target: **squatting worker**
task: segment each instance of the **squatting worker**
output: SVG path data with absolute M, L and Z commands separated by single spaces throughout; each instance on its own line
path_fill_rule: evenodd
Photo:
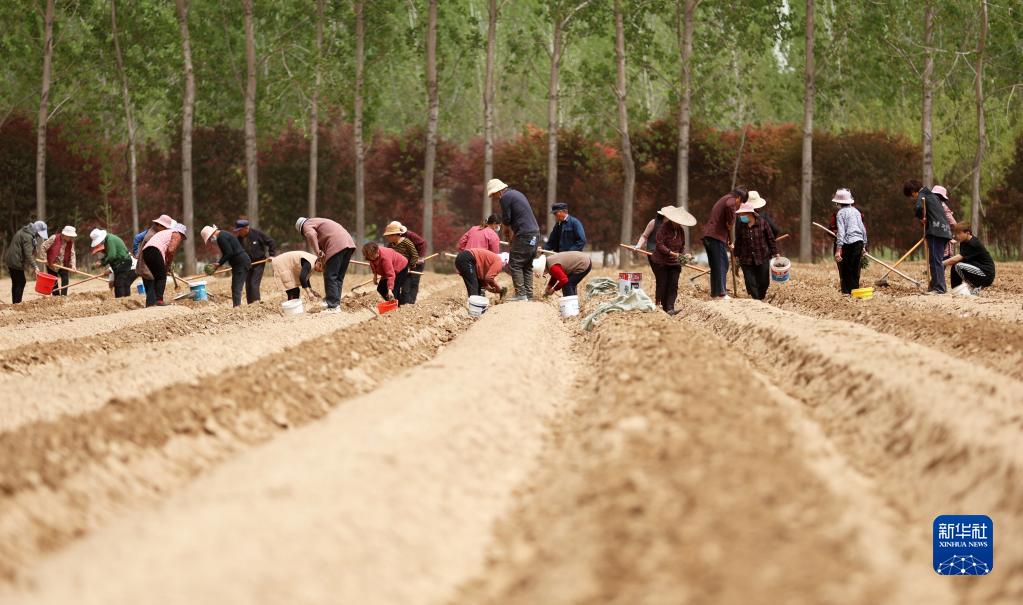
M 712 298 L 728 299 L 726 282 L 729 266 L 728 252 L 733 247 L 731 237 L 735 221 L 735 214 L 738 207 L 748 201 L 749 194 L 745 188 L 738 187 L 719 199 L 713 206 L 708 220 L 703 227 L 703 243 L 706 251 L 711 272 L 710 282 Z
M 397 224 L 401 236 L 409 241 L 414 246 L 417 255 L 417 259 L 414 263 L 409 256 L 409 273 L 402 289 L 402 294 L 404 298 L 400 304 L 415 304 L 417 299 L 419 289 L 421 274 L 425 267 L 425 258 L 427 250 L 426 240 L 418 234 L 410 230 L 398 221 L 394 221 L 393 224 Z
M 656 297 L 660 302 L 664 311 L 670 315 L 675 315 L 679 312 L 675 308 L 678 289 L 678 284 L 682 268 L 682 258 L 686 250 L 685 227 L 695 226 L 697 222 L 693 215 L 679 207 L 665 206 L 658 211 L 666 219 L 656 234 L 656 245 L 653 256 L 656 282 Z
M 523 301 L 533 298 L 533 286 L 532 263 L 536 255 L 539 236 L 539 227 L 528 200 L 521 192 L 513 189 L 498 179 L 491 179 L 487 184 L 487 194 L 493 200 L 499 201 L 502 211 L 502 223 L 509 228 L 512 237 L 509 266 L 516 295 L 510 301 Z
M 577 218 L 568 213 L 568 203 L 555 203 L 550 210 L 556 219 L 556 223 L 552 230 L 544 247 L 547 250 L 556 252 L 575 251 L 582 251 L 586 243 L 585 233 L 582 222 Z
M 544 296 L 548 296 L 561 289 L 563 296 L 576 296 L 578 284 L 590 273 L 592 266 L 592 260 L 588 254 L 580 251 L 563 251 L 551 255 L 547 255 L 545 259 L 546 265 L 544 273 L 551 276 L 545 288 Z
M 352 237 L 346 229 L 338 223 L 329 219 L 300 217 L 296 223 L 296 228 L 304 237 L 310 249 L 317 258 L 323 261 L 325 298 L 322 304 L 330 311 L 339 309 L 344 279 L 356 246 Z
M 235 234 L 249 257 L 252 264 L 248 272 L 246 280 L 246 299 L 249 304 L 261 300 L 260 289 L 267 259 L 276 256 L 276 242 L 269 236 L 260 230 L 251 227 L 250 221 L 244 217 L 237 220 L 235 224 Z
M 114 234 L 110 234 L 105 230 L 97 228 L 90 231 L 90 252 L 94 255 L 98 255 L 97 266 L 107 265 L 113 274 L 114 292 L 116 298 L 120 298 L 130 296 L 131 283 L 135 280 L 135 273 L 132 268 L 132 259 L 123 240 Z
M 970 223 L 963 222 L 956 225 L 954 235 L 956 240 L 959 244 L 959 254 L 955 255 L 944 261 L 945 266 L 951 267 L 951 286 L 954 288 L 965 282 L 971 290 L 971 294 L 978 295 L 981 288 L 991 286 L 995 278 L 995 264 L 991 256 L 978 238 L 973 235 Z
M 41 244 L 40 251 L 46 259 L 47 271 L 51 274 L 59 277 L 59 285 L 55 283 L 52 291 L 52 295 L 67 295 L 67 287 L 69 283 L 70 274 L 69 270 L 77 270 L 77 263 L 74 242 L 78 235 L 74 226 L 65 226 L 60 233 L 49 237 Z
M 480 249 L 486 249 L 496 254 L 500 254 L 500 239 L 498 234 L 501 227 L 500 223 L 501 219 L 496 214 L 492 214 L 480 224 L 472 227 L 462 235 L 458 242 L 457 249 L 460 252 L 469 249 L 479 248 Z
M 472 248 L 459 252 L 455 259 L 455 268 L 463 280 L 468 296 L 482 296 L 484 289 L 498 294 L 503 298 L 507 292 L 507 288 L 499 286 L 496 281 L 496 277 L 502 270 L 504 262 L 500 254 L 481 248 Z
M 147 297 L 147 306 L 151 306 L 149 293 L 154 289 L 154 277 L 143 257 L 142 252 L 146 246 L 157 234 L 174 226 L 176 222 L 168 215 L 164 214 L 153 220 L 149 228 L 143 232 L 143 237 L 139 242 L 137 248 L 138 252 L 137 255 L 136 272 L 143 282 Z
M 750 201 L 741 205 L 737 211 L 737 222 L 735 232 L 734 259 L 738 262 L 743 274 L 745 288 L 751 299 L 764 300 L 770 284 L 770 258 L 781 256 L 777 248 L 775 235 L 769 224 L 755 212 L 753 202 L 753 192 L 750 192 Z
M 313 271 L 322 272 L 324 264 L 314 255 L 304 251 L 292 251 L 273 256 L 272 262 L 274 274 L 287 296 L 288 301 L 300 298 L 300 287 L 305 289 L 311 298 L 316 299 L 320 298 L 320 294 L 313 290 L 309 278 Z
M 859 289 L 862 263 L 862 258 L 865 252 L 867 243 L 867 233 L 859 209 L 852 207 L 855 202 L 849 189 L 838 189 L 832 201 L 840 206 L 836 216 L 836 236 L 835 259 L 839 267 L 842 294 L 850 295 L 853 289 Z
M 925 234 L 928 258 L 928 267 L 930 275 L 930 282 L 927 294 L 945 294 L 946 286 L 943 261 L 945 248 L 952 237 L 952 233 L 940 200 L 931 190 L 925 187 L 917 180 L 907 180 L 903 186 L 904 196 L 915 200 L 914 209 L 914 214 L 925 226 Z
M 251 259 L 243 248 L 238 238 L 233 234 L 220 229 L 215 225 L 202 227 L 201 236 L 206 245 L 214 238 L 221 253 L 221 257 L 214 266 L 214 272 L 227 262 L 230 266 L 232 273 L 232 297 L 233 307 L 241 306 L 241 297 L 243 288 L 247 288 L 247 278 L 248 272 L 251 267 Z
M 26 283 L 26 271 L 38 269 L 35 259 L 37 244 L 36 238 L 47 239 L 47 224 L 42 221 L 35 221 L 24 226 L 13 235 L 4 256 L 4 261 L 11 277 L 12 299 L 12 304 L 21 304 Z
M 388 301 L 395 300 L 401 305 L 401 291 L 408 274 L 408 262 L 406 258 L 395 250 L 380 246 L 374 242 L 368 242 L 363 248 L 363 256 L 370 264 L 377 286 L 377 290 L 383 299 Z
M 163 229 L 151 236 L 142 248 L 141 257 L 151 274 L 150 282 L 146 284 L 146 307 L 157 306 L 164 306 L 164 295 L 168 273 L 180 244 L 186 237 L 186 230 L 184 225 L 177 223 L 172 223 L 170 228 Z

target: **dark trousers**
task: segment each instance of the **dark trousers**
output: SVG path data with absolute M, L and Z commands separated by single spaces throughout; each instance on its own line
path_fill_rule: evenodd
M 340 302 L 344 279 L 348 269 L 355 248 L 347 248 L 330 257 L 325 263 L 324 272 L 325 301 L 328 308 L 335 308 L 339 306 Z
M 679 279 L 681 274 L 681 265 L 668 265 L 653 263 L 656 284 L 655 286 L 656 298 L 660 303 L 664 311 L 669 312 L 675 310 L 675 303 L 677 296 Z
M 740 264 L 743 275 L 745 288 L 750 297 L 757 300 L 764 300 L 770 283 L 770 267 L 769 263 L 763 263 L 758 265 L 750 264 Z
M 287 300 L 295 300 L 300 298 L 300 290 L 299 286 L 294 288 L 288 289 L 285 291 L 287 296 Z
M 476 264 L 474 256 L 468 251 L 462 251 L 456 256 L 455 263 L 456 270 L 463 280 L 467 292 L 467 296 L 476 296 L 483 295 L 478 278 Z
M 146 306 L 148 307 L 163 303 L 164 294 L 166 285 L 167 272 L 163 255 L 160 250 L 154 247 L 143 249 L 142 255 L 143 259 L 153 276 L 152 283 L 145 282 L 146 292 Z
M 403 298 L 399 304 L 415 304 L 417 299 L 421 275 L 414 275 L 410 272 L 405 281 L 402 291 Z M 410 269 L 421 273 L 425 267 L 425 263 L 420 263 Z
M 247 275 L 246 284 L 246 303 L 251 304 L 261 300 L 260 292 L 260 288 L 266 264 L 266 262 L 258 265 L 250 265 Z M 253 261 L 265 259 L 253 259 Z
M 592 262 L 584 271 L 568 275 L 568 282 L 563 288 L 563 296 L 576 296 L 579 283 L 589 274 L 592 269 Z M 677 282 L 676 284 L 676 291 L 677 289 Z
M 402 294 L 405 283 L 408 276 L 408 268 L 407 266 L 396 274 L 394 282 L 393 291 L 395 299 L 399 302 L 400 307 L 402 304 Z M 387 286 L 387 281 L 385 278 L 381 278 L 377 285 L 377 290 L 383 299 L 387 300 L 388 289 Z
M 513 282 L 516 296 L 525 296 L 532 299 L 533 293 L 533 279 L 532 262 L 535 257 L 539 238 L 538 233 L 518 233 L 513 240 L 509 256 L 509 267 Z
M 247 253 L 240 253 L 229 259 L 229 263 L 232 269 L 232 301 L 234 307 L 240 306 L 242 293 L 243 288 L 247 288 L 247 281 L 248 273 L 251 267 L 250 259 Z
M 131 267 L 131 261 L 127 260 L 112 267 L 114 274 L 114 286 L 115 298 L 127 297 L 131 295 L 131 285 L 137 276 L 135 272 Z
M 860 288 L 860 281 L 861 267 L 863 252 L 863 242 L 861 241 L 842 245 L 842 260 L 839 264 L 839 270 L 841 286 L 841 290 L 843 294 L 850 294 L 852 290 Z
M 726 244 L 714 238 L 708 237 L 704 237 L 702 240 L 708 256 L 708 261 L 711 273 L 710 278 L 711 297 L 718 297 L 727 295 L 727 286 L 726 282 L 729 266 L 728 249 Z
M 994 276 L 984 274 L 980 269 L 973 265 L 961 262 L 952 266 L 952 270 L 950 274 L 951 287 L 955 288 L 964 282 L 968 284 L 970 288 L 980 288 L 990 286 L 994 280 Z
M 941 238 L 927 235 L 926 239 L 929 255 L 929 265 L 930 281 L 929 290 L 938 293 L 946 293 L 945 271 L 943 264 L 943 259 L 945 248 L 949 240 L 945 238 Z
M 59 278 L 57 282 L 55 282 L 53 289 L 51 293 L 54 296 L 66 296 L 67 294 L 70 275 L 68 270 L 59 269 L 52 272 Z
M 12 304 L 18 304 L 22 302 L 24 290 L 26 285 L 26 279 L 24 270 L 20 269 L 8 268 L 11 278 L 11 282 Z

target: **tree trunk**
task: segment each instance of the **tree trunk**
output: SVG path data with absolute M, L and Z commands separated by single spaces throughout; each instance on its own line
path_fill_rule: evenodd
M 678 26 L 679 42 L 681 92 L 677 126 L 678 137 L 676 205 L 688 211 L 689 205 L 689 180 L 688 176 L 690 128 L 691 124 L 691 92 L 693 24 L 695 13 L 699 0 L 676 0 L 676 8 L 679 22 Z M 693 246 L 690 237 L 690 227 L 685 227 L 687 246 Z
M 814 0 L 807 0 L 806 7 L 804 105 L 802 160 L 800 226 L 800 261 L 805 262 L 812 262 L 811 230 L 812 208 L 812 186 L 813 170 L 812 153 L 813 131 L 813 116 L 815 92 L 814 31 Z
M 48 106 L 50 87 L 53 44 L 54 0 L 47 0 L 44 24 L 45 28 L 43 55 L 43 66 L 41 82 L 41 92 L 38 117 L 36 159 L 36 219 L 46 221 L 46 147 L 48 114 L 49 110 Z
M 182 221 L 186 228 L 188 236 L 183 243 L 184 247 L 186 271 L 190 273 L 195 267 L 195 244 L 193 194 L 192 153 L 192 136 L 195 96 L 195 82 L 192 61 L 188 20 L 189 5 L 187 0 L 176 0 L 176 4 L 182 45 L 185 86 L 183 100 L 181 157 L 182 167 Z
M 933 26 L 934 8 L 929 0 L 925 4 L 923 44 L 925 53 L 925 59 L 922 77 L 923 88 L 922 111 L 922 177 L 923 185 L 928 188 L 933 186 L 932 116 L 933 100 L 933 84 L 932 79 L 934 67 L 934 59 L 932 46 L 933 38 Z
M 356 30 L 355 63 L 354 134 L 355 156 L 355 188 L 357 255 L 361 256 L 361 247 L 365 239 L 365 151 L 363 135 L 364 42 L 364 0 L 357 0 L 355 4 Z
M 551 61 L 548 94 L 548 166 L 546 200 L 546 207 L 543 212 L 547 215 L 546 233 L 550 233 L 554 225 L 554 217 L 549 211 L 550 207 L 557 201 L 558 155 L 558 120 L 559 73 L 562 50 L 562 30 L 561 23 L 557 15 L 555 15 L 551 51 Z
M 317 205 L 318 159 L 318 98 L 322 80 L 322 53 L 323 25 L 325 6 L 325 0 L 317 0 L 317 12 L 315 32 L 315 65 L 314 88 L 312 92 L 310 107 L 310 138 L 308 198 L 308 206 L 307 217 L 316 217 Z
M 433 194 L 437 136 L 437 126 L 439 110 L 436 57 L 437 7 L 437 0 L 430 0 L 428 12 L 427 37 L 426 42 L 427 64 L 426 68 L 428 101 L 428 116 L 426 138 L 425 161 L 423 177 L 423 236 L 426 241 L 428 254 L 432 252 L 433 244 Z
M 621 138 L 621 157 L 623 166 L 624 180 L 622 207 L 621 242 L 632 242 L 632 222 L 635 182 L 635 167 L 632 154 L 628 120 L 626 58 L 624 27 L 624 17 L 620 0 L 615 0 L 614 9 L 616 38 L 615 43 L 617 70 L 617 77 L 615 90 L 618 112 L 618 127 Z M 625 270 L 628 256 L 622 253 L 619 257 L 619 268 Z
M 247 197 L 247 213 L 251 224 L 255 227 L 259 227 L 259 206 L 257 165 L 258 159 L 256 121 L 256 56 L 254 34 L 253 0 L 242 0 L 246 41 L 247 78 L 246 83 L 244 104 L 245 108 L 245 142 Z
M 115 51 L 115 56 L 122 86 L 122 93 L 128 136 L 129 166 L 130 192 L 132 220 L 132 234 L 139 233 L 139 218 L 137 188 L 137 165 L 136 130 L 131 99 L 129 91 L 127 75 L 119 42 L 116 15 L 116 0 L 111 0 L 111 28 Z
M 493 178 L 493 166 L 494 144 L 493 137 L 494 115 L 494 67 L 496 47 L 496 34 L 498 14 L 497 0 L 489 0 L 489 12 L 486 57 L 485 79 L 483 100 L 484 112 L 484 184 L 482 214 L 484 220 L 492 213 L 492 205 L 491 198 L 487 195 L 485 186 L 488 181 Z
M 983 79 L 984 59 L 988 29 L 988 9 L 986 0 L 981 0 L 981 27 L 978 39 L 977 50 L 977 62 L 975 70 L 975 80 L 974 84 L 976 101 L 978 134 L 977 149 L 973 165 L 971 195 L 971 224 L 973 233 L 979 237 L 981 233 L 981 170 L 987 142 L 984 105 Z

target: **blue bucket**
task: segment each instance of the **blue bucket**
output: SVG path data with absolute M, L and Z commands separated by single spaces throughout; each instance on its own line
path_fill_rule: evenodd
M 206 289 L 206 281 L 190 284 L 190 288 L 193 300 L 198 301 L 208 301 L 208 295 Z
M 137 285 L 137 293 L 140 295 L 145 295 L 146 293 L 144 283 L 140 282 Z

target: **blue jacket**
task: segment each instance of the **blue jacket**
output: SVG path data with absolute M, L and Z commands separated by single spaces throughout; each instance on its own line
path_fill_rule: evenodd
M 145 229 L 139 233 L 134 236 L 133 240 L 132 251 L 132 255 L 137 258 L 139 254 L 139 248 L 143 240 L 148 233 L 150 229 Z
M 569 214 L 565 220 L 556 224 L 552 230 L 550 235 L 544 247 L 544 249 L 556 252 L 575 251 L 582 251 L 586 243 L 585 231 L 580 220 Z

